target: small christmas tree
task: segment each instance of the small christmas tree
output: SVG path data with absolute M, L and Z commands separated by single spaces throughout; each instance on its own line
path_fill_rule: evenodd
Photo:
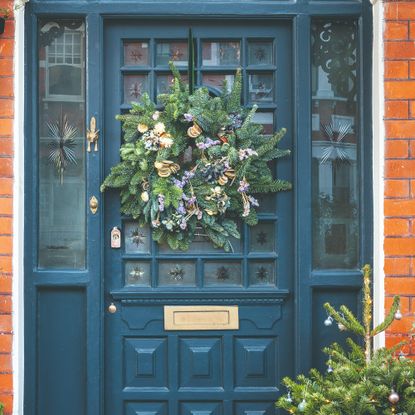
M 370 289 L 371 268 L 367 264 L 363 268 L 363 322 L 362 324 L 345 305 L 341 306 L 337 312 L 328 302 L 324 306 L 329 316 L 324 324 L 329 325 L 335 320 L 340 330 L 348 330 L 362 340 L 356 343 L 352 338 L 347 339 L 348 351 L 335 343 L 323 350 L 329 356 L 326 373 L 321 373 L 315 369 L 310 370 L 309 376 L 300 375 L 294 380 L 284 377 L 283 382 L 289 392 L 277 401 L 276 406 L 291 414 L 324 415 L 415 415 L 415 362 L 402 354 L 396 355 L 403 342 L 390 349 L 373 349 L 373 337 L 389 328 L 394 320 L 402 317 L 399 308 L 399 297 L 396 296 L 384 322 L 372 329 L 372 301 Z

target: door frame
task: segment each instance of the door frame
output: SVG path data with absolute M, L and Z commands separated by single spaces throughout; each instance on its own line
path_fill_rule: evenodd
M 355 2 L 336 1 L 325 4 L 303 0 L 291 4 L 253 1 L 244 3 L 234 1 L 227 4 L 211 2 L 203 4 L 205 13 L 200 16 L 200 2 L 193 1 L 177 3 L 170 2 L 155 4 L 145 1 L 134 3 L 112 0 L 98 5 L 93 2 L 72 0 L 61 2 L 32 0 L 26 7 L 25 26 L 25 61 L 28 69 L 25 75 L 25 171 L 25 232 L 24 236 L 25 310 L 24 314 L 25 328 L 24 340 L 25 356 L 24 391 L 25 395 L 24 414 L 29 415 L 36 413 L 36 345 L 33 340 L 36 336 L 37 290 L 41 287 L 75 287 L 85 291 L 88 334 L 86 345 L 88 360 L 87 374 L 88 386 L 85 413 L 89 415 L 103 412 L 103 318 L 104 308 L 102 272 L 103 240 L 106 235 L 101 234 L 103 222 L 102 212 L 105 207 L 102 203 L 98 214 L 93 217 L 88 215 L 88 233 L 97 243 L 89 246 L 88 261 L 90 269 L 87 277 L 76 278 L 71 280 L 56 278 L 52 270 L 37 278 L 34 259 L 36 255 L 37 217 L 36 203 L 38 186 L 33 184 L 33 177 L 37 177 L 37 142 L 31 138 L 36 136 L 37 115 L 36 106 L 31 104 L 37 94 L 37 17 L 78 17 L 85 18 L 87 30 L 87 79 L 86 120 L 93 115 L 97 116 L 99 129 L 103 118 L 102 97 L 103 74 L 101 70 L 103 61 L 102 56 L 93 49 L 93 45 L 102 44 L 104 21 L 111 18 L 152 17 L 177 18 L 187 17 L 204 18 L 274 18 L 283 17 L 292 21 L 293 35 L 293 115 L 294 121 L 293 148 L 304 148 L 311 131 L 311 120 L 304 120 L 299 114 L 311 114 L 311 98 L 310 35 L 310 17 L 355 17 L 359 21 L 360 75 L 360 91 L 359 102 L 361 118 L 361 130 L 360 151 L 363 156 L 361 160 L 360 218 L 361 232 L 360 249 L 360 264 L 373 261 L 372 181 L 372 140 L 363 137 L 372 137 L 371 111 L 372 37 L 372 11 L 369 1 Z M 294 360 L 296 371 L 306 371 L 311 363 L 313 294 L 320 289 L 360 291 L 361 284 L 359 271 L 344 271 L 345 279 L 328 272 L 313 272 L 311 268 L 311 241 L 303 235 L 311 235 L 311 220 L 309 204 L 311 197 L 311 188 L 305 181 L 300 179 L 300 165 L 302 171 L 311 171 L 311 147 L 306 151 L 293 151 L 294 245 L 295 311 L 295 343 Z M 102 153 L 97 157 L 87 158 L 87 170 L 99 173 L 87 179 L 87 197 L 95 193 L 100 201 L 99 186 L 103 168 Z

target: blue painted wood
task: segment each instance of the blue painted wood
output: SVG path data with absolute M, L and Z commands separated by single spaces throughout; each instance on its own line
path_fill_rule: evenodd
M 170 415 L 203 413 L 222 414 L 248 411 L 253 407 L 268 413 L 278 393 L 281 376 L 291 373 L 293 360 L 285 358 L 290 352 L 293 340 L 292 301 L 288 294 L 293 290 L 292 213 L 292 193 L 278 194 L 277 272 L 278 288 L 248 289 L 247 282 L 239 287 L 204 287 L 157 286 L 157 278 L 153 278 L 152 287 L 145 288 L 125 286 L 122 263 L 127 259 L 145 259 L 147 254 L 124 254 L 123 249 L 115 250 L 105 245 L 105 291 L 119 308 L 116 314 L 106 316 L 105 359 L 106 374 L 105 391 L 107 413 L 129 413 L 130 409 L 136 413 L 151 411 L 161 415 L 167 410 Z M 290 23 L 286 21 L 212 22 L 197 21 L 165 22 L 154 19 L 150 21 L 108 21 L 104 27 L 104 64 L 105 68 L 104 91 L 105 147 L 105 173 L 117 162 L 120 142 L 120 125 L 114 118 L 123 102 L 121 76 L 125 71 L 122 66 L 122 41 L 128 39 L 185 39 L 190 25 L 195 39 L 274 38 L 277 46 L 276 99 L 277 110 L 276 128 L 287 127 L 288 133 L 282 146 L 292 148 L 291 41 Z M 164 331 L 163 308 L 165 304 L 202 305 L 235 304 L 239 306 L 240 329 L 236 331 L 210 331 L 168 332 Z M 121 229 L 124 219 L 119 214 L 119 200 L 117 192 L 107 192 L 105 196 L 105 212 L 104 231 L 107 235 L 115 225 Z M 157 255 L 157 245 L 152 244 L 153 274 L 157 261 L 169 258 L 180 264 L 191 259 L 202 261 L 203 253 L 179 252 Z M 245 264 L 248 258 L 276 258 L 275 254 L 227 254 L 219 252 L 209 254 L 209 260 L 242 259 Z M 292 164 L 290 159 L 278 163 L 278 176 L 291 180 Z M 197 268 L 199 285 L 203 281 L 202 266 Z M 249 245 L 249 239 L 245 238 L 245 250 Z M 167 407 L 159 403 L 166 402 Z
M 33 0 L 27 4 L 26 29 L 25 180 L 25 415 L 55 415 L 56 411 L 45 408 L 38 412 L 39 390 L 45 387 L 39 371 L 52 370 L 45 356 L 48 344 L 56 345 L 71 318 L 76 320 L 76 330 L 86 325 L 85 337 L 80 340 L 86 352 L 86 392 L 80 400 L 87 415 L 200 413 L 235 415 L 251 413 L 275 414 L 272 402 L 278 393 L 275 384 L 263 386 L 260 399 L 254 390 L 244 386 L 235 387 L 235 378 L 243 385 L 245 373 L 252 371 L 269 380 L 270 373 L 265 373 L 263 361 L 275 343 L 276 359 L 280 361 L 279 374 L 289 373 L 295 362 L 296 371 L 305 371 L 313 364 L 321 363 L 316 354 L 327 339 L 322 331 L 321 303 L 332 298 L 337 303 L 347 303 L 359 310 L 360 277 L 357 271 L 334 270 L 329 272 L 311 271 L 311 192 L 309 180 L 311 169 L 310 131 L 310 18 L 314 16 L 346 16 L 359 18 L 360 53 L 361 59 L 360 69 L 361 147 L 361 232 L 360 263 L 370 262 L 372 258 L 371 145 L 371 8 L 368 1 L 205 1 L 86 1 L 82 0 L 56 1 Z M 286 33 L 284 54 L 277 59 L 285 82 L 280 93 L 287 98 L 279 122 L 281 126 L 291 126 L 285 145 L 293 149 L 293 157 L 280 165 L 282 175 L 294 181 L 294 192 L 279 197 L 279 207 L 293 215 L 281 223 L 278 231 L 283 239 L 279 257 L 284 261 L 278 290 L 257 289 L 246 295 L 243 289 L 211 289 L 205 296 L 185 289 L 161 290 L 154 287 L 147 290 L 124 290 L 121 277 L 121 253 L 108 251 L 108 229 L 120 223 L 118 203 L 115 196 L 100 199 L 101 207 L 97 216 L 88 216 L 88 269 L 76 272 L 36 270 L 38 177 L 37 120 L 37 16 L 84 17 L 87 23 L 87 116 L 96 115 L 101 133 L 100 152 L 88 158 L 88 195 L 95 193 L 110 165 L 117 163 L 119 126 L 112 118 L 122 107 L 113 97 L 119 96 L 119 84 L 112 82 L 108 74 L 113 63 L 120 67 L 121 61 L 105 63 L 102 58 L 109 53 L 118 56 L 120 43 L 104 40 L 104 30 L 119 38 L 140 30 L 140 24 L 152 18 L 160 33 L 166 33 L 169 23 L 183 23 L 188 18 L 197 25 L 218 29 L 235 24 L 242 19 L 247 30 L 284 27 Z M 209 332 L 165 333 L 162 326 L 162 304 L 210 304 L 239 304 L 242 319 L 240 332 Z M 82 304 L 83 315 L 45 314 L 45 292 L 53 292 L 55 298 L 71 301 L 73 291 L 78 295 L 73 304 Z M 144 377 L 154 379 L 154 389 L 143 402 L 143 391 L 125 383 L 139 384 Z M 208 387 L 187 390 L 189 379 L 202 379 L 208 377 Z M 192 372 L 191 364 L 181 365 L 179 354 L 185 355 L 188 364 L 194 355 L 202 357 Z M 250 356 L 236 372 L 234 358 L 236 353 Z M 120 312 L 110 316 L 105 313 L 110 300 L 115 300 Z M 124 362 L 137 360 L 138 379 Z M 176 362 L 176 372 L 166 367 L 166 362 Z M 80 390 L 75 387 L 65 391 L 70 394 Z M 57 397 L 64 390 L 55 385 Z M 129 377 L 119 376 L 123 368 Z M 163 366 L 152 366 L 153 359 Z M 176 402 L 180 390 L 182 403 Z M 208 366 L 212 376 L 205 375 Z M 172 390 L 177 396 L 169 399 Z M 221 372 L 217 361 L 222 360 Z M 192 257 L 183 253 L 182 259 Z M 106 340 L 104 356 L 104 333 Z

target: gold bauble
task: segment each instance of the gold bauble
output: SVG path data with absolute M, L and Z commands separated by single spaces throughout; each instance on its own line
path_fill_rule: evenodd
M 139 123 L 137 127 L 138 132 L 142 133 L 142 134 L 148 131 L 149 127 L 145 124 L 143 123 Z

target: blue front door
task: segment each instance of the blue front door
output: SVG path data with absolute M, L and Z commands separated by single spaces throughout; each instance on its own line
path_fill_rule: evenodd
M 113 302 L 112 313 L 107 312 L 105 318 L 105 415 L 232 415 L 275 414 L 274 404 L 282 376 L 292 372 L 293 350 L 293 258 L 292 195 L 288 193 L 263 198 L 259 225 L 253 228 L 241 227 L 242 239 L 233 241 L 233 253 L 226 253 L 213 248 L 200 234 L 188 252 L 176 252 L 152 242 L 149 229 L 140 227 L 130 219 L 119 215 L 119 198 L 117 192 L 107 192 L 104 199 L 104 233 L 105 237 L 104 280 L 106 308 Z M 172 59 L 186 75 L 188 28 L 192 28 L 196 46 L 197 84 L 210 86 L 213 93 L 220 88 L 224 80 L 231 84 L 237 68 L 242 68 L 244 79 L 243 101 L 247 106 L 258 105 L 257 122 L 264 124 L 267 134 L 284 126 L 289 132 L 283 145 L 290 148 L 292 131 L 291 28 L 289 21 L 279 20 L 145 20 L 109 20 L 104 26 L 104 117 L 105 175 L 119 159 L 121 128 L 114 115 L 127 111 L 131 101 L 139 100 L 141 94 L 147 91 L 154 100 L 157 94 L 167 90 L 171 79 L 167 62 Z M 237 328 L 200 330 L 197 326 L 165 330 L 165 306 L 184 306 L 182 310 L 192 312 L 194 306 L 220 306 L 216 310 L 238 309 Z M 121 249 L 110 248 L 110 233 L 115 226 L 121 230 Z M 287 160 L 275 166 L 280 177 L 291 179 L 291 161 Z M 200 317 L 209 324 L 209 311 Z

